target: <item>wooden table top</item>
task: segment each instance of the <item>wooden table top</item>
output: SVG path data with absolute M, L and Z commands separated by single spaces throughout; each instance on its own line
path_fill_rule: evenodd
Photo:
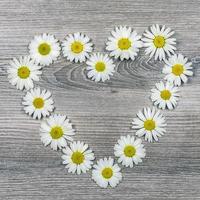
M 57 199 L 84 200 L 120 199 L 124 200 L 183 199 L 200 199 L 200 56 L 200 39 L 199 35 L 200 25 L 200 1 L 194 0 L 156 0 L 152 1 L 144 0 L 78 0 L 0 0 L 0 7 L 0 199 L 34 200 L 53 200 Z M 25 91 L 19 91 L 8 83 L 6 71 L 9 61 L 14 57 L 28 54 L 27 46 L 34 35 L 46 32 L 53 34 L 61 41 L 69 33 L 80 31 L 92 38 L 95 45 L 95 51 L 104 52 L 106 39 L 115 25 L 128 25 L 134 28 L 140 35 L 149 26 L 156 23 L 163 24 L 176 30 L 177 45 L 178 51 L 193 60 L 194 77 L 190 78 L 188 83 L 181 87 L 181 97 L 177 108 L 172 111 L 164 111 L 168 123 L 167 132 L 158 143 L 144 143 L 148 154 L 141 164 L 132 168 L 123 168 L 123 181 L 115 188 L 101 189 L 91 179 L 91 170 L 88 174 L 77 175 L 69 174 L 61 163 L 61 151 L 55 152 L 48 147 L 44 147 L 40 141 L 39 132 L 40 120 L 34 120 L 25 114 L 21 102 Z M 134 62 L 129 61 L 117 62 L 117 71 L 112 78 L 104 83 L 96 83 L 88 79 L 85 72 L 86 64 L 73 64 L 61 58 L 52 65 L 44 68 L 41 81 L 36 85 L 51 90 L 55 101 L 56 113 L 66 114 L 72 122 L 76 130 L 75 140 L 80 140 L 88 143 L 95 153 L 97 160 L 106 156 L 113 156 L 113 146 L 121 135 L 129 134 L 134 135 L 135 131 L 131 129 L 131 122 L 140 108 L 153 105 L 149 98 L 150 90 L 154 84 L 163 78 L 162 69 L 163 63 L 148 59 L 142 50 Z

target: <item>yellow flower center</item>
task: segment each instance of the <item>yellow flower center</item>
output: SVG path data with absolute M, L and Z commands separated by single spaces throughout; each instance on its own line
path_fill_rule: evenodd
M 168 90 L 164 90 L 162 91 L 161 91 L 160 95 L 162 99 L 167 100 L 169 100 L 171 96 L 171 92 Z
M 45 55 L 44 56 L 49 54 L 51 50 L 51 49 L 50 45 L 46 43 L 43 43 L 39 45 L 38 50 L 41 55 Z
M 154 44 L 156 48 L 163 48 L 165 44 L 165 38 L 162 36 L 158 35 L 157 37 L 156 35 L 153 41 Z
M 124 149 L 124 153 L 126 157 L 133 157 L 135 155 L 136 151 L 135 147 L 131 145 L 127 145 Z
M 131 41 L 127 38 L 122 38 L 118 41 L 118 45 L 119 49 L 124 50 L 126 50 L 130 48 L 131 46 Z
M 99 63 L 98 61 L 95 65 L 95 68 L 97 72 L 103 72 L 105 70 L 106 66 L 104 62 L 99 61 Z
M 106 179 L 108 179 L 112 177 L 113 176 L 113 172 L 112 168 L 108 167 L 107 167 L 103 169 L 102 172 L 102 176 Z
M 77 151 L 73 153 L 71 157 L 71 158 L 73 162 L 74 163 L 78 165 L 79 165 L 84 162 L 84 158 L 85 160 L 83 153 L 82 153 L 78 151 Z
M 21 66 L 18 70 L 18 76 L 22 79 L 27 79 L 29 77 L 30 73 L 30 71 L 28 67 L 26 66 Z
M 39 109 L 43 108 L 44 104 L 44 100 L 42 98 L 38 97 L 39 98 L 35 98 L 33 102 L 34 107 L 38 109 Z
M 77 54 L 82 52 L 83 50 L 83 44 L 81 42 L 77 41 L 76 41 L 72 43 L 71 46 L 71 50 L 72 52 Z
M 155 121 L 151 119 L 147 120 L 144 122 L 144 128 L 149 131 L 151 131 L 155 129 Z
M 54 139 L 58 139 L 62 137 L 64 133 L 63 132 L 62 128 L 60 126 L 56 126 L 52 128 L 50 132 L 51 137 Z
M 172 68 L 172 73 L 177 76 L 179 76 L 183 73 L 184 69 L 184 66 L 180 64 L 175 64 Z

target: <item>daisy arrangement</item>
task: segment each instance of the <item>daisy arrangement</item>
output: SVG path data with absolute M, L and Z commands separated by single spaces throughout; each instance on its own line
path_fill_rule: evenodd
M 121 170 L 118 165 L 114 163 L 114 159 L 109 157 L 110 158 L 106 158 L 98 160 L 97 163 L 92 167 L 94 168 L 92 172 L 92 178 L 99 186 L 103 188 L 107 188 L 109 184 L 111 187 L 115 187 L 122 179 L 122 175 L 120 171 Z
M 79 32 L 67 35 L 65 39 L 61 42 L 62 50 L 62 55 L 68 60 L 75 63 L 85 63 L 87 77 L 95 82 L 104 82 L 110 79 L 116 70 L 115 60 L 135 60 L 140 48 L 144 47 L 146 55 L 157 60 L 164 61 L 162 72 L 165 74 L 164 80 L 157 83 L 151 91 L 151 99 L 155 107 L 146 107 L 138 112 L 132 123 L 132 128 L 135 132 L 134 135 L 126 135 L 119 138 L 113 149 L 118 165 L 111 157 L 100 159 L 94 165 L 95 156 L 89 145 L 81 141 L 74 141 L 75 130 L 66 115 L 55 114 L 54 100 L 50 91 L 36 86 L 35 83 L 38 82 L 44 66 L 48 66 L 58 59 L 61 50 L 59 40 L 56 39 L 54 35 L 44 33 L 35 37 L 29 44 L 29 55 L 13 59 L 9 64 L 7 72 L 9 82 L 19 90 L 27 89 L 26 93 L 22 100 L 22 105 L 25 113 L 37 120 L 41 120 L 39 135 L 44 146 L 49 146 L 54 150 L 62 150 L 62 162 L 68 172 L 79 175 L 92 170 L 91 178 L 98 185 L 103 188 L 114 187 L 118 185 L 122 179 L 122 171 L 120 166 L 133 168 L 142 163 L 146 155 L 146 150 L 142 142 L 143 137 L 147 142 L 157 142 L 161 136 L 166 133 L 166 119 L 159 109 L 167 109 L 171 110 L 176 107 L 180 97 L 180 86 L 188 81 L 188 77 L 193 75 L 192 63 L 185 57 L 181 54 L 175 54 L 176 46 L 175 32 L 169 28 L 155 24 L 143 33 L 143 38 L 134 30 L 130 27 L 126 26 L 121 26 L 115 27 L 107 41 L 105 47 L 109 54 L 99 53 L 93 52 L 93 44 L 90 38 L 84 34 Z
M 87 36 L 81 33 L 77 32 L 78 33 L 70 34 L 68 35 L 62 43 L 62 47 L 63 55 L 68 60 L 72 62 L 73 61 L 77 63 L 78 62 L 85 62 L 88 57 L 93 50 L 93 44 L 91 43 L 91 39 Z
M 29 57 L 31 56 L 26 56 L 22 57 L 18 58 L 20 59 L 15 58 L 11 61 L 7 71 L 8 75 L 9 82 L 13 85 L 17 87 L 17 89 L 21 90 L 25 89 L 28 90 L 34 87 L 34 81 L 39 81 L 39 76 L 42 74 L 41 67 L 34 63 L 34 61 Z
M 131 27 L 121 26 L 119 27 L 115 27 L 115 30 L 112 31 L 110 37 L 108 37 L 108 41 L 106 44 L 106 51 L 107 49 L 110 53 L 110 56 L 113 56 L 115 59 L 120 58 L 120 60 L 127 60 L 129 59 L 134 60 L 138 53 L 140 48 L 144 45 L 143 44 L 141 40 L 141 36 L 137 34 L 137 32 L 133 30 L 132 29 Z
M 69 148 L 67 145 L 65 149 L 63 149 L 63 154 L 62 158 L 63 160 L 63 164 L 65 164 L 68 169 L 68 172 L 73 173 L 82 174 L 80 173 L 85 173 L 90 169 L 92 168 L 93 160 L 95 159 L 94 154 L 92 151 L 93 150 L 88 149 L 88 145 L 83 143 L 83 142 L 78 141 L 76 142 L 70 143 L 70 144 Z
M 150 56 L 150 58 L 154 56 L 155 60 L 165 60 L 167 54 L 168 57 L 175 53 L 176 47 L 175 48 L 176 43 L 176 39 L 172 37 L 174 35 L 174 31 L 173 31 L 169 28 L 164 27 L 166 26 L 159 26 L 157 23 L 156 25 L 152 25 L 149 29 L 145 31 L 144 36 L 142 39 L 142 40 L 144 43 L 145 50 L 146 54 Z
M 192 68 L 192 63 L 187 61 L 189 60 L 181 54 L 175 54 L 167 60 L 164 62 L 166 63 L 163 69 L 163 73 L 167 75 L 165 77 L 164 79 L 172 83 L 177 86 L 179 86 L 183 83 L 186 83 L 188 80 L 188 76 L 192 76 L 193 75 Z
M 53 111 L 54 107 L 54 102 L 52 98 L 51 97 L 51 92 L 46 90 L 42 90 L 39 88 L 34 88 L 27 92 L 23 99 L 22 105 L 23 103 L 24 107 L 24 111 L 29 115 L 32 115 L 34 119 L 38 118 L 39 120 L 42 116 L 44 117 L 49 116 L 52 111 Z
M 47 66 L 57 59 L 60 54 L 60 46 L 58 40 L 53 35 L 44 33 L 44 34 L 36 36 L 34 38 L 29 45 L 29 52 L 32 59 L 38 64 Z
M 102 81 L 103 82 L 110 79 L 110 76 L 112 76 L 115 70 L 115 66 L 111 58 L 106 54 L 105 55 L 100 53 L 96 53 L 92 55 L 91 55 L 87 62 L 86 61 L 87 67 L 87 76 L 96 82 Z
M 160 83 L 156 83 L 155 88 L 151 90 L 151 98 L 154 103 L 155 106 L 158 106 L 158 108 L 163 109 L 168 108 L 170 110 L 174 109 L 176 106 L 180 95 L 179 94 L 179 88 L 175 86 L 171 83 L 170 82 L 166 82 L 166 84 L 161 81 Z

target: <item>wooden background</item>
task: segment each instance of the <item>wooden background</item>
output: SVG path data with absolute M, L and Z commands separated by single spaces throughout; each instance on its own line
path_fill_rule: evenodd
M 156 0 L 152 1 L 146 0 L 78 0 L 0 0 L 0 7 L 0 199 L 34 200 L 53 200 L 57 199 L 74 200 L 131 199 L 157 199 L 161 200 L 170 199 L 200 199 L 200 56 L 200 41 L 199 37 L 200 23 L 200 0 Z M 166 136 L 162 137 L 159 143 L 145 143 L 147 156 L 143 163 L 131 169 L 123 169 L 123 180 L 115 189 L 100 189 L 91 179 L 91 172 L 79 176 L 67 173 L 67 171 L 61 163 L 61 152 L 55 152 L 48 147 L 44 147 L 40 141 L 38 132 L 40 121 L 34 120 L 23 112 L 21 101 L 24 92 L 17 90 L 9 84 L 6 75 L 7 64 L 12 57 L 28 54 L 27 46 L 34 35 L 46 32 L 53 34 L 61 40 L 69 33 L 78 31 L 83 32 L 93 39 L 96 51 L 104 52 L 104 44 L 111 30 L 117 25 L 128 25 L 133 27 L 141 34 L 150 25 L 155 23 L 165 24 L 175 30 L 178 43 L 178 51 L 189 57 L 193 62 L 195 76 L 189 80 L 188 84 L 181 87 L 181 98 L 178 107 L 173 111 L 164 111 L 168 124 Z M 44 69 L 39 85 L 52 91 L 56 104 L 56 113 L 68 114 L 77 131 L 75 139 L 88 143 L 95 153 L 97 159 L 107 156 L 113 156 L 113 147 L 119 137 L 128 133 L 134 135 L 135 131 L 131 130 L 131 121 L 140 108 L 153 105 L 149 99 L 150 90 L 156 82 L 163 78 L 161 72 L 163 64 L 148 60 L 142 49 L 136 61 L 117 62 L 117 71 L 109 82 L 97 84 L 87 79 L 85 73 L 86 64 L 72 64 L 61 58 L 54 64 Z

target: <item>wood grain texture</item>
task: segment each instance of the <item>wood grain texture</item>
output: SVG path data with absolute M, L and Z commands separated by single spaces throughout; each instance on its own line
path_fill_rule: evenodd
M 199 36 L 200 0 L 156 0 L 152 1 L 146 0 L 114 0 L 110 1 L 104 0 L 33 0 L 0 0 L 0 7 L 0 199 L 46 200 L 65 199 L 75 200 L 130 199 L 157 199 L 161 200 L 172 199 L 200 199 L 200 81 L 200 41 Z M 133 27 L 141 34 L 146 27 L 154 23 L 165 24 L 175 30 L 178 43 L 178 51 L 192 59 L 195 75 L 188 83 L 181 88 L 181 98 L 178 107 L 173 111 L 165 111 L 168 125 L 166 135 L 157 143 L 150 144 L 146 143 L 147 155 L 143 163 L 131 169 L 123 169 L 123 181 L 114 189 L 100 189 L 91 179 L 91 172 L 80 176 L 68 174 L 61 162 L 61 152 L 55 152 L 41 144 L 38 132 L 40 121 L 34 120 L 24 114 L 21 102 L 24 92 L 18 91 L 8 83 L 6 76 L 7 63 L 13 57 L 28 54 L 27 45 L 34 35 L 45 32 L 55 34 L 57 38 L 61 40 L 69 33 L 80 31 L 90 36 L 95 44 L 95 51 L 104 52 L 104 42 L 115 25 L 129 25 Z M 56 103 L 56 113 L 68 114 L 77 131 L 75 139 L 87 142 L 94 151 L 97 159 L 107 156 L 113 156 L 113 147 L 119 137 L 128 133 L 133 135 L 134 131 L 130 129 L 132 119 L 140 108 L 153 105 L 149 100 L 150 90 L 156 82 L 163 78 L 161 71 L 163 63 L 148 61 L 142 50 L 136 61 L 117 62 L 117 71 L 109 82 L 96 84 L 86 78 L 85 69 L 85 64 L 72 64 L 61 58 L 51 66 L 45 67 L 39 86 L 51 90 Z

